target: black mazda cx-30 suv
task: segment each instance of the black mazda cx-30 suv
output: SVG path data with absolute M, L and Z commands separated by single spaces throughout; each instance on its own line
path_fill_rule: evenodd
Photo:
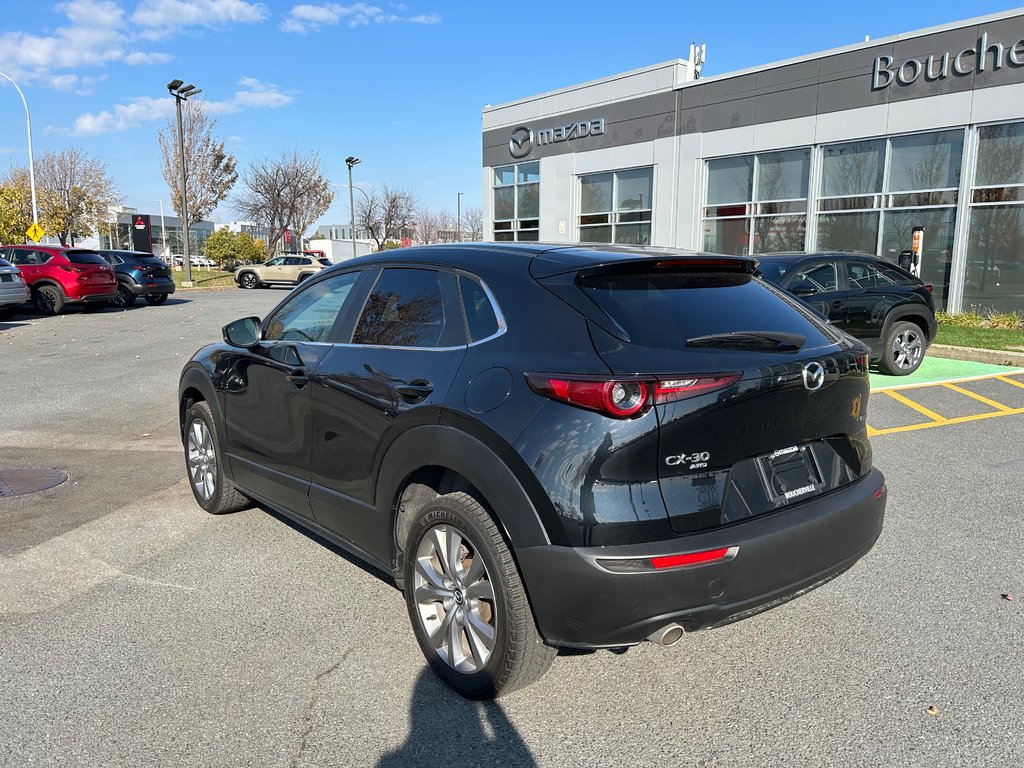
M 544 673 L 559 648 L 619 648 L 647 640 L 670 646 L 687 631 L 718 626 L 770 608 L 837 575 L 867 552 L 880 534 L 885 504 L 884 478 L 873 468 L 866 428 L 868 350 L 789 295 L 756 277 L 752 258 L 609 246 L 466 244 L 397 250 L 338 264 L 303 283 L 264 319 L 246 318 L 225 326 L 224 341 L 199 350 L 182 371 L 179 400 L 188 474 L 199 505 L 215 514 L 258 503 L 278 511 L 390 573 L 403 591 L 415 636 L 431 665 L 449 685 L 467 697 L 489 697 L 526 685 Z

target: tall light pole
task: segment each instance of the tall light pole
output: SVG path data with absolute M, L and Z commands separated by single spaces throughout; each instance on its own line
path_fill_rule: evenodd
M 356 237 L 355 224 L 354 201 L 353 184 L 352 171 L 353 167 L 361 162 L 359 159 L 353 156 L 348 156 L 345 161 L 348 169 L 349 185 L 351 229 L 352 247 L 352 257 L 356 258 Z
M 166 261 L 168 260 L 167 246 L 166 241 L 166 232 L 163 206 L 162 199 L 157 201 L 159 204 L 161 224 L 161 241 L 163 248 L 162 258 Z
M 461 196 L 465 193 L 461 192 L 457 192 L 457 225 L 456 229 L 457 241 L 461 243 Z
M 188 207 L 187 203 L 185 155 L 181 107 L 181 102 L 202 92 L 192 84 L 183 85 L 183 80 L 176 79 L 167 84 L 168 90 L 175 99 L 176 103 L 177 122 L 179 145 L 179 156 L 181 175 L 181 222 L 183 237 L 183 262 L 185 270 L 185 279 L 182 284 L 190 288 L 192 279 L 191 274 L 190 249 L 188 226 Z
M 10 77 L 0 71 L 0 76 L 7 80 L 14 86 L 22 100 L 25 109 L 28 141 L 28 155 L 30 179 L 31 196 L 33 217 L 33 224 L 38 225 L 38 214 L 33 155 L 30 113 L 28 105 L 24 95 L 17 83 Z

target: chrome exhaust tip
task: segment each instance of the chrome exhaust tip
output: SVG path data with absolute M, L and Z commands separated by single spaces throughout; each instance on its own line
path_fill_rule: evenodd
M 659 629 L 647 637 L 647 640 L 661 646 L 666 647 L 674 645 L 682 638 L 684 631 L 683 627 L 675 623 L 671 623 Z

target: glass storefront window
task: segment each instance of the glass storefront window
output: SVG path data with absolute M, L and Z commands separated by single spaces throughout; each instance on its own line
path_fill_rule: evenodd
M 977 166 L 974 185 L 981 186 L 1010 185 L 1024 185 L 1024 123 L 983 126 L 979 131 Z
M 972 206 L 968 228 L 966 273 L 964 277 L 963 308 L 993 309 L 1003 312 L 1013 311 L 1024 312 L 1024 205 Z
M 539 212 L 540 162 L 532 162 L 494 168 L 493 209 L 493 231 L 495 241 L 537 241 L 539 237 Z
M 708 187 L 704 225 L 704 250 L 732 254 L 763 253 L 804 249 L 806 241 L 806 216 L 810 161 L 810 149 L 797 149 L 733 158 L 714 159 L 707 162 Z
M 805 149 L 758 155 L 757 186 L 757 201 L 792 200 L 798 199 L 803 200 L 807 198 L 810 155 L 810 151 Z
M 823 197 L 839 197 L 860 196 L 881 192 L 884 167 L 885 140 L 871 140 L 823 147 L 822 156 L 822 188 L 821 193 Z
M 925 226 L 920 278 L 933 284 L 933 295 L 937 309 L 945 309 L 951 275 L 952 256 L 954 244 L 956 209 L 952 208 L 925 210 L 903 209 L 886 211 L 883 226 L 881 255 L 889 261 L 897 263 L 901 250 L 909 249 L 912 241 L 912 231 L 915 226 Z
M 716 159 L 707 161 L 708 184 L 707 203 L 711 205 L 725 203 L 743 202 L 751 200 L 753 187 L 753 156 L 749 156 Z
M 963 131 L 941 132 L 891 138 L 889 166 L 888 191 L 910 191 L 955 188 L 959 185 L 963 143 Z
M 875 253 L 877 248 L 880 214 L 876 212 L 858 212 L 854 213 L 837 213 L 818 215 L 818 238 L 817 247 L 822 250 L 848 250 Z
M 636 245 L 650 245 L 653 202 L 653 167 L 618 171 L 580 176 L 580 215 L 578 219 L 578 237 L 581 242 L 612 243 Z

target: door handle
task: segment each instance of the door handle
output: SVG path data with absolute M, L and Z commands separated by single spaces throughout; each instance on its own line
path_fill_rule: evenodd
M 834 308 L 839 308 L 843 306 L 844 302 L 841 300 L 835 300 L 830 304 Z
M 428 382 L 421 380 L 416 380 L 408 383 L 394 385 L 394 390 L 405 399 L 413 403 L 421 401 L 430 395 L 433 391 L 433 386 Z

